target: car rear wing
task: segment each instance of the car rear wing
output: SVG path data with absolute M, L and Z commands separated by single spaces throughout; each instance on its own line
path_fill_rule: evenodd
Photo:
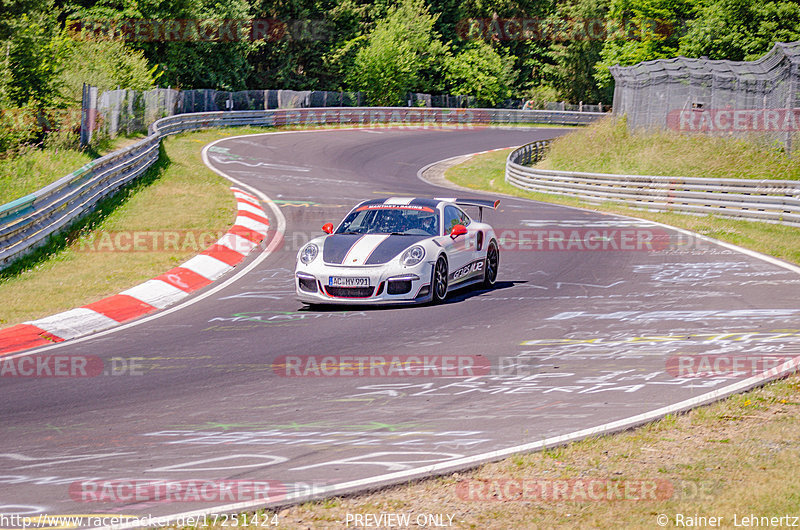
M 483 213 L 483 208 L 490 208 L 496 210 L 501 200 L 466 199 L 454 198 L 435 198 L 438 200 L 452 202 L 460 206 L 474 206 L 479 208 L 479 221 L 482 221 Z

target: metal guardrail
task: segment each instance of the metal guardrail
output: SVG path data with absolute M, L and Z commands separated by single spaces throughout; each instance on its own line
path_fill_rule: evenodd
M 605 174 L 535 169 L 527 166 L 540 160 L 547 146 L 547 142 L 536 142 L 519 147 L 510 153 L 506 161 L 505 180 L 518 188 L 537 192 L 576 196 L 587 200 L 621 202 L 650 210 L 702 214 L 715 214 L 719 216 L 800 226 L 800 182 L 789 180 L 764 180 L 699 178 Z
M 128 147 L 97 159 L 42 189 L 0 207 L 0 269 L 47 241 L 49 237 L 73 223 L 91 210 L 97 202 L 139 176 L 157 160 L 160 142 L 165 136 L 198 129 L 238 126 L 323 125 L 367 125 L 374 124 L 452 126 L 488 126 L 493 124 L 542 123 L 568 125 L 585 125 L 605 115 L 601 113 L 558 111 L 533 111 L 488 109 L 405 108 L 312 107 L 299 109 L 194 113 L 170 116 L 157 121 L 149 127 L 149 136 Z

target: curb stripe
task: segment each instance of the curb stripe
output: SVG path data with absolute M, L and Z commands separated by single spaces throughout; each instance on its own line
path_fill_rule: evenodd
M 200 254 L 182 264 L 181 267 L 185 268 L 212 281 L 218 278 L 229 270 L 230 266 L 223 262 L 217 259 L 207 255 Z
M 245 198 L 237 197 L 237 203 L 239 206 L 243 205 L 247 205 L 253 207 L 257 209 L 257 213 L 263 213 L 263 211 L 260 206 L 260 205 L 249 200 Z
M 226 246 L 218 244 L 214 244 L 200 254 L 213 257 L 223 262 L 232 267 L 239 263 L 244 257 L 244 255 Z
M 51 334 L 36 326 L 29 324 L 19 324 L 0 331 L 0 354 L 8 353 L 50 344 L 63 341 L 64 339 Z
M 249 218 L 260 223 L 264 224 L 265 226 L 269 226 L 269 222 L 267 218 L 262 216 L 263 215 L 258 215 L 248 211 L 239 210 L 237 217 L 237 219 L 243 217 Z
M 259 245 L 256 243 L 232 233 L 228 232 L 221 238 L 217 242 L 218 245 L 226 247 L 241 254 L 246 255 Z
M 259 201 L 258 197 L 237 187 L 230 187 L 229 189 L 233 192 L 235 196 L 240 197 L 246 198 L 256 203 L 260 202 Z
M 40 319 L 32 321 L 25 322 L 25 324 L 32 324 L 54 335 L 65 339 L 69 339 L 115 326 L 118 322 L 91 309 L 81 307 L 63 312 Z
M 163 274 L 154 278 L 154 280 L 159 280 L 174 286 L 188 293 L 202 288 L 212 283 L 210 279 L 182 266 L 178 266 Z
M 157 308 L 136 298 L 123 294 L 117 294 L 86 305 L 81 307 L 93 310 L 110 318 L 118 322 L 124 322 L 156 310 Z
M 244 212 L 248 212 L 258 216 L 260 219 L 264 219 L 268 224 L 269 220 L 264 217 L 264 213 L 262 209 L 248 202 L 244 201 L 239 201 L 238 204 L 239 209 L 238 210 L 239 214 L 242 214 Z
M 250 241 L 254 243 L 259 243 L 263 240 L 265 236 L 258 232 L 251 229 L 235 223 L 227 233 L 241 237 Z
M 235 225 L 239 225 L 254 231 L 265 236 L 267 235 L 269 229 L 269 225 L 264 223 L 260 221 L 257 221 L 247 216 L 238 216 L 235 221 Z
M 162 309 L 183 298 L 189 295 L 188 293 L 168 283 L 158 280 L 150 280 L 120 293 L 129 295 L 144 301 L 156 308 Z

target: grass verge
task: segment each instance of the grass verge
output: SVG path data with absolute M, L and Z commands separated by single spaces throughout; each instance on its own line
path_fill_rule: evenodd
M 177 250 L 161 250 L 126 252 L 89 252 L 80 249 L 92 248 L 92 241 L 102 241 L 102 234 L 189 231 L 196 233 L 221 234 L 229 228 L 235 216 L 236 204 L 227 182 L 205 167 L 200 160 L 201 147 L 213 140 L 231 135 L 263 132 L 262 129 L 239 128 L 191 133 L 168 138 L 163 142 L 159 161 L 142 177 L 113 196 L 104 200 L 93 213 L 81 220 L 68 231 L 57 236 L 46 246 L 0 273 L 0 298 L 3 302 L 0 327 L 6 327 L 83 305 L 116 293 L 162 273 L 203 250 L 196 245 L 183 245 Z
M 0 205 L 4 204 L 31 193 L 71 173 L 94 159 L 120 148 L 127 146 L 144 137 L 144 135 L 132 135 L 106 140 L 99 145 L 87 150 L 78 150 L 58 148 L 49 148 L 43 149 L 33 146 L 23 148 L 12 157 L 0 159 Z
M 700 135 L 693 136 L 670 131 L 652 131 L 648 133 L 631 134 L 628 130 L 624 119 L 616 120 L 606 118 L 554 141 L 546 158 L 536 168 L 605 173 L 748 179 L 800 179 L 800 157 L 788 157 L 780 144 L 771 143 L 761 138 L 738 139 Z
M 512 186 L 505 181 L 505 162 L 510 149 L 475 156 L 463 164 L 449 168 L 445 173 L 446 178 L 454 183 L 468 188 L 499 193 L 541 201 L 636 217 L 655 221 L 693 231 L 706 236 L 728 242 L 790 262 L 800 264 L 800 228 L 762 222 L 723 218 L 712 216 L 698 216 L 667 212 L 653 212 L 607 201 L 599 203 L 586 201 L 574 197 L 525 191 Z M 581 138 L 587 133 L 585 129 L 570 133 L 569 137 Z M 558 149 L 560 154 L 567 147 L 563 140 Z M 567 169 L 559 164 L 558 169 Z M 576 152 L 575 159 L 581 155 Z M 615 145 L 609 145 L 613 151 Z

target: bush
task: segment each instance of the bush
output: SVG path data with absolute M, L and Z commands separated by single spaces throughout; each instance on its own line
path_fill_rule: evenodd
M 390 10 L 385 19 L 381 20 L 369 36 L 366 45 L 359 50 L 355 59 L 355 69 L 351 72 L 348 81 L 355 89 L 364 91 L 369 104 L 388 106 L 402 104 L 408 92 L 433 92 L 441 90 L 442 86 L 435 86 L 435 80 L 439 77 L 448 53 L 448 47 L 442 43 L 433 28 L 438 17 L 430 15 L 422 0 L 405 0 L 400 5 Z
M 457 56 L 448 58 L 446 77 L 449 91 L 454 94 L 475 96 L 479 105 L 485 105 L 494 106 L 510 96 L 510 87 L 514 80 L 515 75 L 512 62 L 499 54 L 488 44 L 480 40 L 466 46 Z
M 80 104 L 83 82 L 98 87 L 100 92 L 121 88 L 140 90 L 146 90 L 153 87 L 157 79 L 155 72 L 157 67 L 150 67 L 142 52 L 130 49 L 120 40 L 96 40 L 87 39 L 71 41 L 64 60 L 70 66 L 62 72 L 60 78 L 64 99 Z

